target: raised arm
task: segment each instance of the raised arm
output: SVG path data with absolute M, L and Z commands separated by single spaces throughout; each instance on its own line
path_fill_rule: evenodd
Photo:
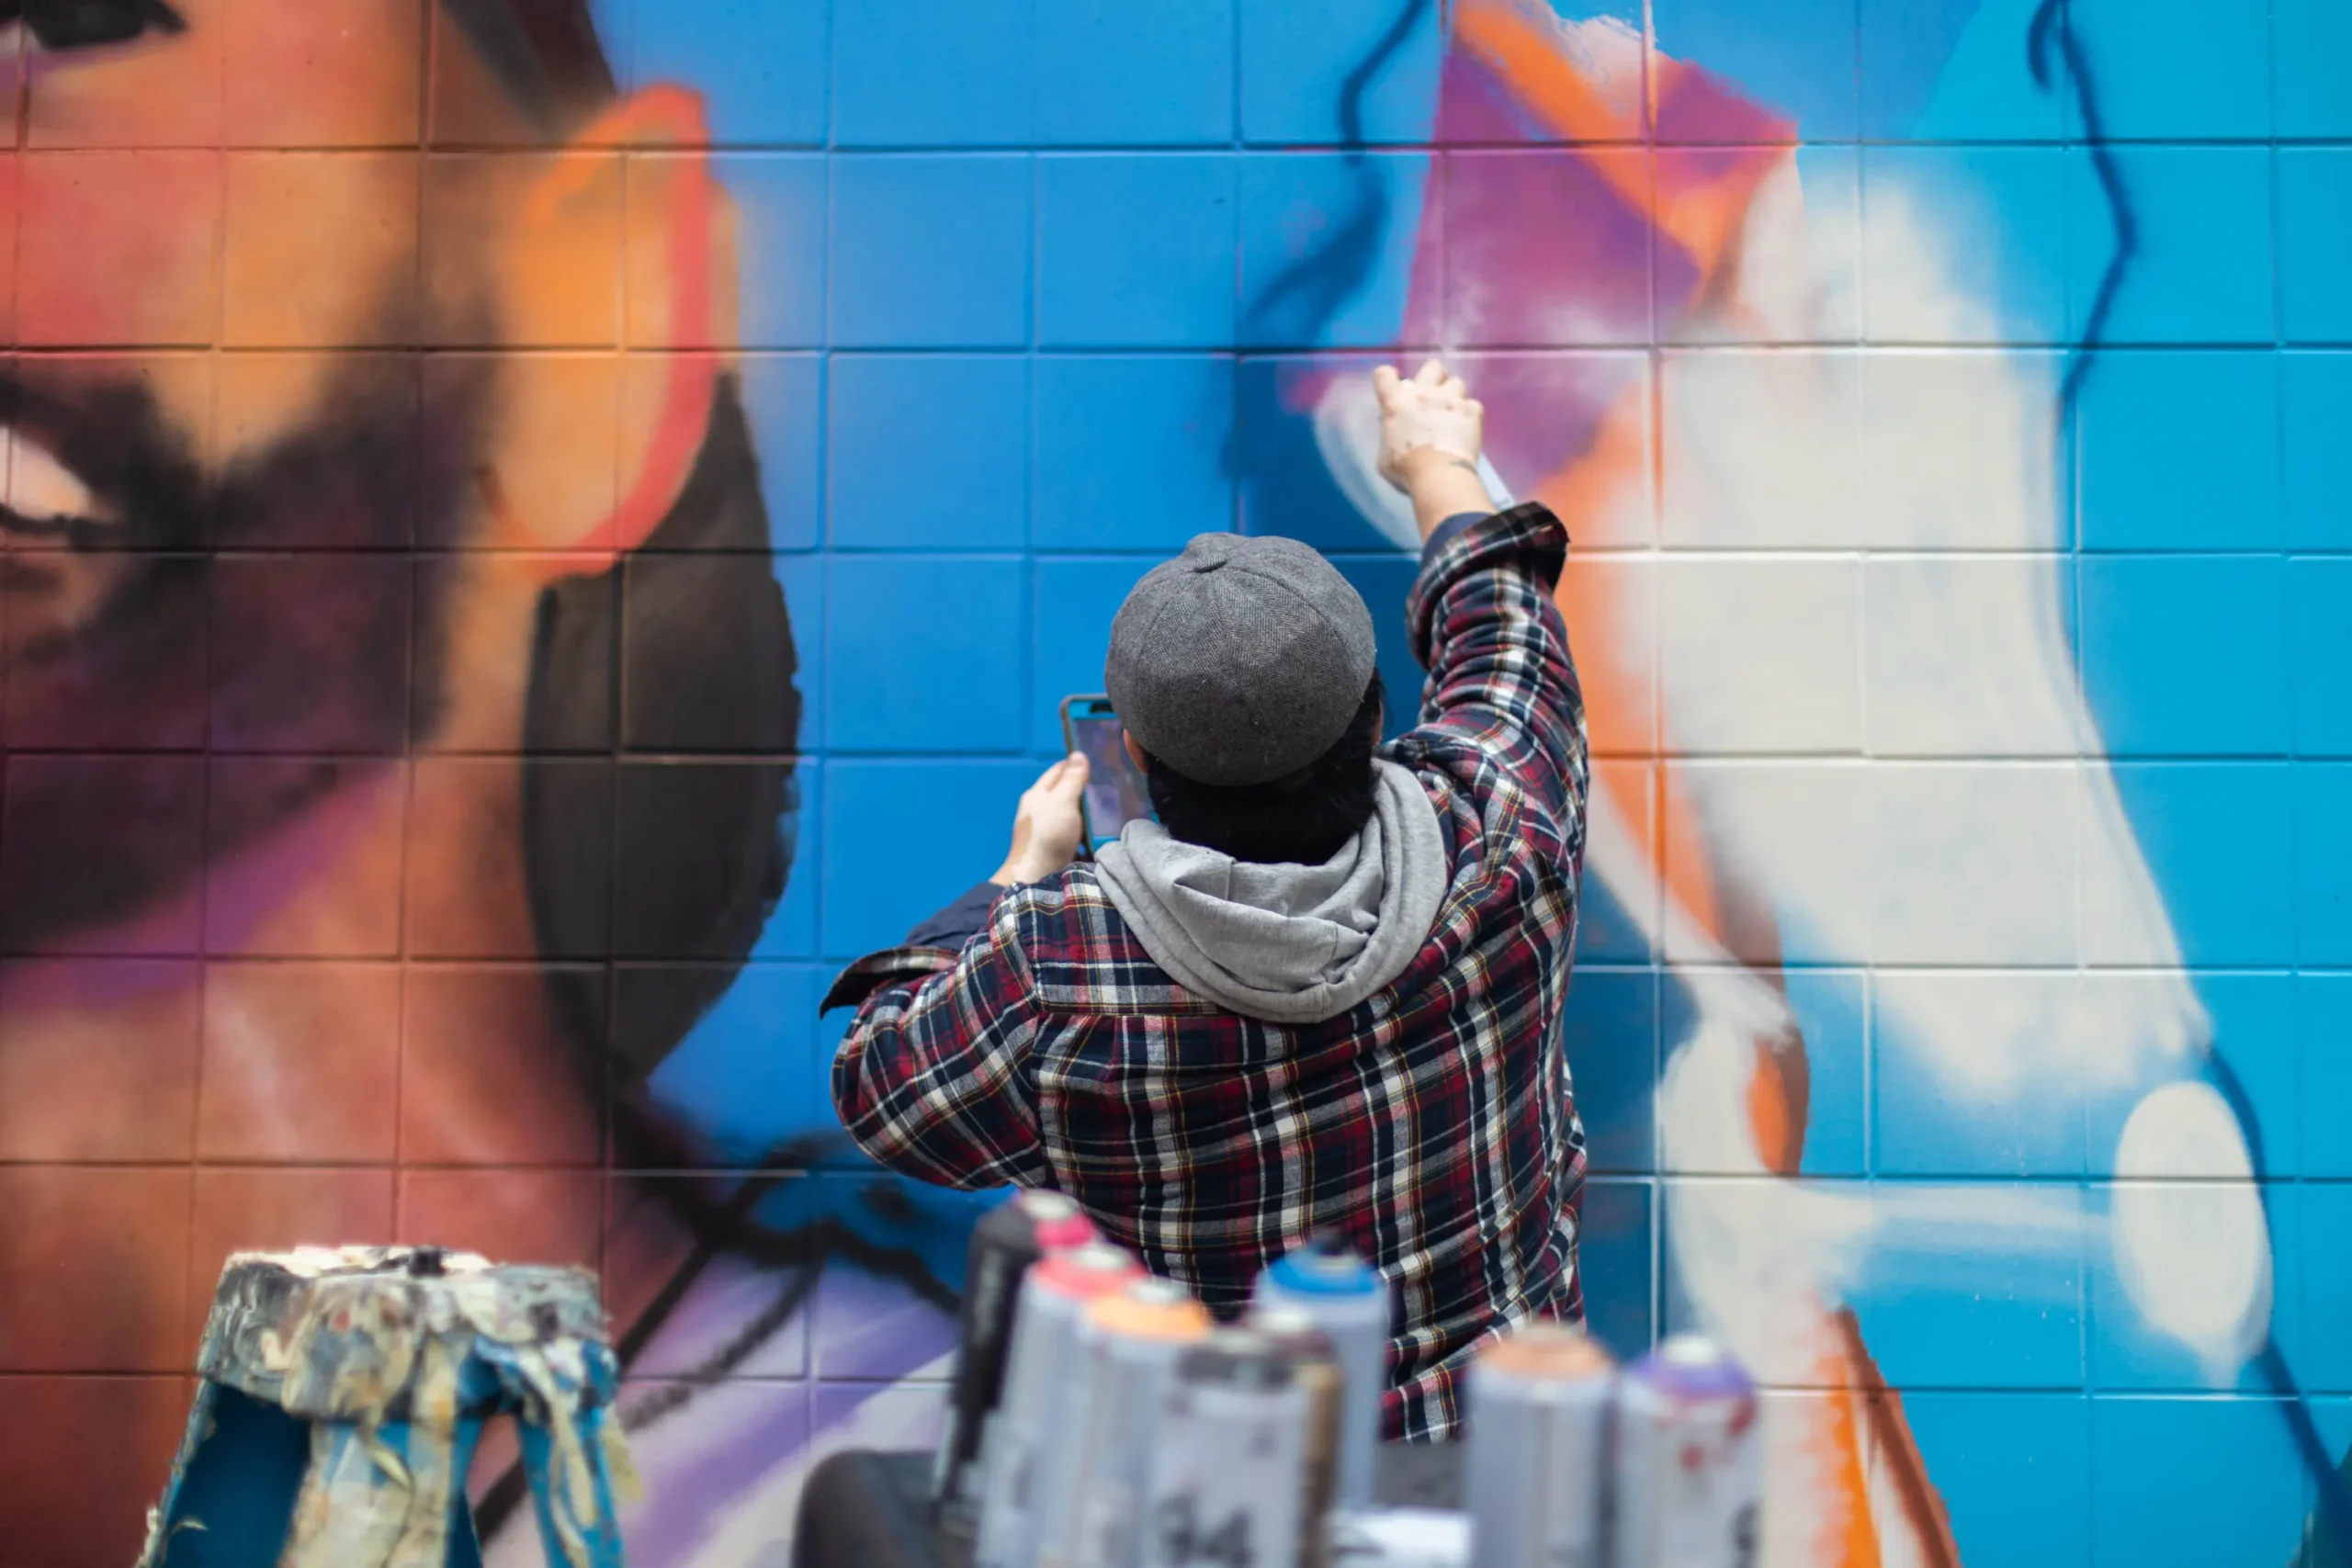
M 1381 470 L 1411 497 L 1424 543 L 1423 561 L 1407 605 L 1412 652 L 1428 671 L 1420 717 L 1428 740 L 1464 739 L 1514 775 L 1528 793 L 1566 820 L 1580 820 L 1588 784 L 1587 739 L 1581 693 L 1554 592 L 1568 546 L 1565 529 L 1546 507 L 1530 502 L 1496 514 L 1478 474 L 1484 410 L 1461 381 L 1433 359 L 1409 380 L 1385 367 L 1374 373 L 1383 422 Z

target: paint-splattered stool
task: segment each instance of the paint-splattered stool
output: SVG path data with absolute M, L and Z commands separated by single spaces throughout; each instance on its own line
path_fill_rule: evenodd
M 622 1568 L 614 1495 L 635 1486 L 612 1403 L 617 1374 L 594 1276 L 575 1269 L 494 1266 L 478 1256 L 429 1249 L 309 1248 L 284 1255 L 236 1254 L 225 1267 L 199 1350 L 199 1389 L 163 1505 L 153 1513 L 140 1568 L 472 1568 L 481 1562 L 464 1480 L 486 1421 L 514 1416 L 547 1557 L 567 1568 Z

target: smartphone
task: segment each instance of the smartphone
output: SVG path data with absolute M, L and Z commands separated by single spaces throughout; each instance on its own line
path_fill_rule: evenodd
M 1107 694 L 1086 694 L 1065 697 L 1060 709 L 1066 745 L 1069 750 L 1085 754 L 1090 763 L 1089 782 L 1080 802 L 1085 824 L 1084 845 L 1090 856 L 1094 847 L 1116 839 L 1130 820 L 1151 818 L 1153 813 L 1144 775 L 1125 749 L 1123 727 Z

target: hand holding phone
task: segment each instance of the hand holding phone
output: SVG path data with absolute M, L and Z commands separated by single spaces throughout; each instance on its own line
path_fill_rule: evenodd
M 1116 839 L 1130 820 L 1149 819 L 1153 815 L 1146 779 L 1125 745 L 1125 730 L 1107 695 L 1089 694 L 1066 697 L 1060 708 L 1068 750 L 1086 756 L 1091 772 L 1081 802 L 1086 823 L 1084 844 L 1089 854 L 1094 846 Z
M 1086 848 L 1082 794 L 1090 766 L 1083 755 L 1069 754 L 1046 770 L 1022 796 L 1015 815 L 1011 849 L 1004 863 L 989 880 L 1003 887 L 1044 881 L 1066 869 Z

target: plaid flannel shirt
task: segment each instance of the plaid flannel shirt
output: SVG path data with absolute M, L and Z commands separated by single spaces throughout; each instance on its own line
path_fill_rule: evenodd
M 1381 753 L 1415 773 L 1437 809 L 1453 872 L 1432 931 L 1402 976 L 1346 1014 L 1292 1027 L 1241 1017 L 1193 998 L 1156 964 L 1114 907 L 1090 861 L 998 897 L 985 929 L 961 948 L 902 947 L 861 960 L 841 977 L 827 1006 L 864 998 L 832 1067 L 835 1104 L 853 1140 L 888 1168 L 936 1184 L 1057 1188 L 1078 1200 L 1106 1234 L 1221 1311 L 1244 1303 L 1259 1269 L 1323 1224 L 1338 1224 L 1385 1272 L 1399 1306 L 1384 1420 L 1390 1435 L 1449 1436 L 1459 1423 L 1461 1377 L 1473 1347 L 1510 1323 L 1533 1316 L 1582 1317 L 1576 1247 L 1586 1154 L 1561 1042 L 1584 842 L 1589 764 L 1582 700 L 1553 592 L 1568 541 L 1551 512 L 1532 502 L 1433 536 L 1407 604 L 1412 651 L 1428 671 L 1419 725 Z

